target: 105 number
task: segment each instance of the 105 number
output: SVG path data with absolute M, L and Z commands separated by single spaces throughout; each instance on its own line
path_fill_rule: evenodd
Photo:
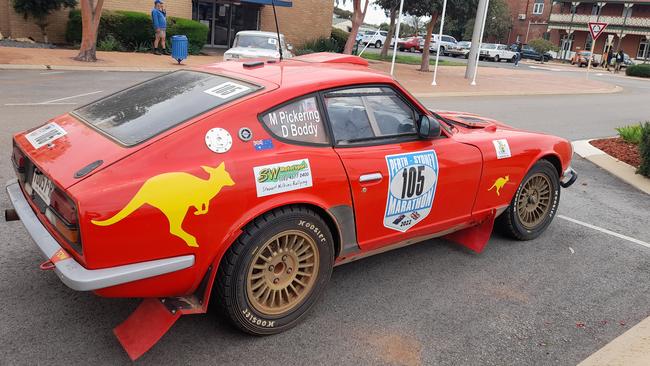
M 425 166 L 419 166 L 417 167 L 412 167 L 404 168 L 402 175 L 403 181 L 402 188 L 401 199 L 411 199 L 414 195 L 418 196 L 422 194 L 425 186 L 425 178 L 423 174 Z

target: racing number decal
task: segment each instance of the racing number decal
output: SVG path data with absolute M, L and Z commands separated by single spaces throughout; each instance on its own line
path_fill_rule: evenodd
M 437 185 L 439 168 L 436 152 L 432 150 L 386 156 L 389 175 L 389 186 L 383 226 L 402 232 L 406 231 L 427 217 L 430 212 L 434 198 Z

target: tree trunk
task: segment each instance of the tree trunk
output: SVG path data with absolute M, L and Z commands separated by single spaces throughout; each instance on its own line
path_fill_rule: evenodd
M 429 49 L 431 42 L 432 35 L 434 26 L 437 21 L 438 16 L 437 12 L 432 15 L 431 20 L 427 26 L 427 32 L 423 48 L 423 52 L 421 65 L 419 71 L 425 72 L 429 72 L 429 61 L 430 57 Z
M 78 61 L 91 62 L 97 61 L 96 54 L 97 33 L 100 20 L 104 0 L 80 0 L 82 20 L 82 40 L 79 53 L 74 59 Z
M 390 9 L 390 24 L 388 34 L 385 42 L 382 48 L 380 55 L 381 58 L 384 58 L 388 56 L 388 51 L 395 31 L 396 23 L 397 9 L 398 8 L 394 7 Z M 398 34 L 395 41 L 398 42 L 399 36 Z
M 352 27 L 345 45 L 343 53 L 347 54 L 351 54 L 354 46 L 356 42 L 356 37 L 359 29 L 362 24 L 365 17 L 366 11 L 370 0 L 366 0 L 365 5 L 362 12 L 361 5 L 361 0 L 353 0 L 353 4 L 354 12 L 351 19 L 352 23 Z

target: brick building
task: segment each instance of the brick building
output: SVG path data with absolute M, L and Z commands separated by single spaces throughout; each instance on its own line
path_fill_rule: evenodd
M 598 56 L 603 54 L 606 48 L 610 48 L 615 51 L 620 48 L 633 59 L 650 59 L 650 0 L 614 0 L 606 1 L 587 0 L 583 1 L 555 1 L 549 21 L 549 29 L 551 33 L 551 41 L 558 45 L 561 49 L 559 57 L 563 59 L 569 59 L 575 51 L 591 49 L 592 38 L 588 30 L 588 23 L 597 21 L 604 22 L 609 24 L 594 46 L 594 54 Z
M 268 4 L 271 0 L 165 0 L 168 15 L 197 20 L 211 28 L 205 46 L 229 47 L 232 43 L 235 33 L 241 30 L 256 30 L 275 31 L 275 26 L 272 7 Z M 276 6 L 280 30 L 292 44 L 299 45 L 309 40 L 330 35 L 332 24 L 333 0 L 296 0 L 288 7 Z M 3 35 L 15 38 L 30 37 L 38 41 L 43 41 L 40 30 L 31 19 L 27 20 L 13 11 L 12 0 L 0 0 L 0 31 Z M 48 35 L 51 42 L 63 44 L 68 15 L 68 10 L 53 13 L 49 18 Z M 104 0 L 104 10 L 128 10 L 149 13 L 153 5 L 153 0 Z M 276 5 L 282 1 L 276 0 Z
M 530 40 L 541 38 L 548 37 L 547 31 L 548 21 L 551 11 L 553 0 L 507 0 L 512 20 L 512 27 L 509 33 L 507 44 L 512 44 L 516 42 L 526 43 Z

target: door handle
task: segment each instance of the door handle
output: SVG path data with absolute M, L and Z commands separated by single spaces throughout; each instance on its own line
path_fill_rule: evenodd
M 359 182 L 362 183 L 370 182 L 374 181 L 381 180 L 383 177 L 381 173 L 371 173 L 369 174 L 365 174 L 360 176 L 359 178 Z

